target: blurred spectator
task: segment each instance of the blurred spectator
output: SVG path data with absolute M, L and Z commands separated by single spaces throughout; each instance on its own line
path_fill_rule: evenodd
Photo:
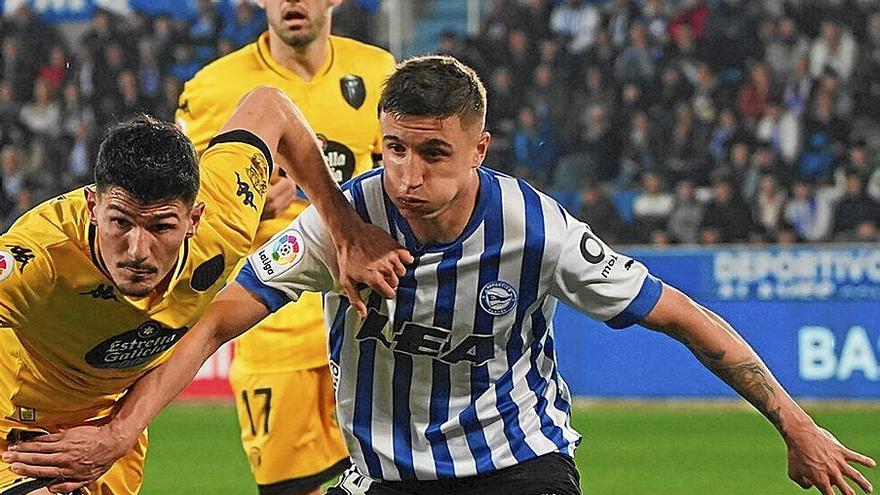
M 505 65 L 508 67 L 511 78 L 511 83 L 514 91 L 518 94 L 523 94 L 528 87 L 531 80 L 536 61 L 533 55 L 533 51 L 526 33 L 521 30 L 515 29 L 508 32 L 508 49 L 505 58 Z
M 753 65 L 750 71 L 749 81 L 743 85 L 739 93 L 738 102 L 740 112 L 744 117 L 753 121 L 761 117 L 764 113 L 767 102 L 771 95 L 771 83 L 768 71 L 763 64 L 759 63 Z
M 717 179 L 713 186 L 713 199 L 706 207 L 700 237 L 700 244 L 713 243 L 745 242 L 753 228 L 749 209 L 735 193 L 730 181 L 726 179 Z
M 239 48 L 251 42 L 265 30 L 266 22 L 264 16 L 255 10 L 255 6 L 248 2 L 240 2 L 236 8 L 235 15 L 232 19 L 228 20 L 224 26 L 221 34 L 222 38 L 229 40 L 234 48 Z M 338 18 L 334 12 L 334 27 L 338 26 Z M 353 2 L 345 2 L 343 6 L 355 4 Z
M 34 85 L 34 100 L 22 106 L 20 114 L 20 120 L 24 127 L 33 135 L 38 138 L 50 139 L 59 135 L 61 118 L 61 112 L 60 107 L 57 102 L 53 100 L 47 83 L 43 79 L 38 79 Z
M 561 132 L 568 124 L 567 120 L 568 112 L 568 102 L 569 98 L 566 84 L 555 79 L 551 66 L 547 64 L 540 64 L 535 69 L 532 84 L 526 93 L 525 102 L 533 108 L 537 117 L 540 121 L 548 124 L 556 136 L 562 136 Z
M 0 148 L 21 139 L 21 133 L 18 119 L 20 111 L 20 105 L 15 101 L 12 86 L 8 81 L 0 80 Z
M 26 176 L 21 164 L 22 158 L 20 150 L 11 145 L 3 148 L 0 152 L 0 171 L 2 171 L 2 186 L 3 200 L 1 203 L 7 205 L 6 211 L 13 204 L 19 192 L 24 186 Z
M 49 92 L 54 96 L 66 78 L 69 65 L 62 45 L 54 45 L 50 51 L 48 63 L 40 68 L 38 72 L 38 77 L 46 82 Z
M 103 9 L 99 9 L 93 16 L 91 20 L 90 28 L 83 34 L 81 46 L 90 52 L 91 58 L 96 59 L 102 56 L 108 46 L 118 41 L 118 36 L 114 28 L 111 18 L 111 14 L 107 11 Z
M 583 54 L 595 41 L 601 18 L 598 8 L 594 5 L 581 0 L 564 0 L 551 11 L 550 28 L 553 34 L 565 41 L 568 51 L 573 54 Z
M 90 138 L 90 127 L 85 121 L 80 121 L 75 124 L 74 132 L 72 134 L 72 139 L 66 159 L 66 167 L 63 173 L 63 188 L 66 190 L 91 181 L 93 156 L 91 151 L 95 145 Z
M 855 231 L 857 226 L 865 222 L 875 222 L 880 220 L 880 205 L 869 197 L 865 192 L 863 178 L 857 174 L 848 174 L 846 178 L 846 192 L 837 205 L 834 220 L 834 234 L 840 234 Z
M 136 76 L 139 83 L 139 90 L 146 101 L 153 101 L 160 97 L 162 81 L 162 71 L 156 58 L 155 45 L 152 39 L 148 37 L 141 38 L 138 44 L 139 62 L 137 67 Z
M 815 189 L 810 183 L 799 179 L 794 185 L 793 196 L 786 205 L 785 212 L 785 218 L 799 236 L 808 241 L 814 242 L 826 240 L 831 234 L 834 211 L 834 204 L 837 196 L 835 191 L 828 187 L 820 187 Z
M 764 58 L 772 72 L 773 78 L 777 80 L 786 80 L 795 70 L 795 64 L 799 57 L 806 55 L 809 51 L 809 42 L 806 36 L 799 32 L 793 19 L 789 17 L 783 17 L 776 22 L 770 37 L 766 42 L 765 54 Z
M 786 204 L 787 196 L 785 191 L 781 190 L 774 175 L 770 174 L 766 174 L 761 177 L 758 190 L 752 202 L 752 215 L 756 224 L 769 234 L 776 234 L 781 227 L 782 213 Z
M 178 97 L 182 90 L 182 85 L 179 79 L 170 75 L 163 80 L 163 89 L 160 101 L 155 105 L 155 115 L 167 121 L 173 121 L 178 104 Z
M 809 69 L 809 60 L 807 56 L 803 55 L 795 59 L 793 65 L 793 69 L 788 78 L 783 93 L 783 100 L 786 108 L 794 114 L 798 116 L 804 113 L 807 109 L 809 99 L 812 92 L 813 82 Z
M 0 65 L 0 78 L 10 84 L 13 92 L 13 99 L 19 101 L 28 99 L 29 94 L 33 87 L 33 76 L 24 55 L 21 51 L 20 41 L 14 37 L 7 37 L 3 39 L 2 52 L 2 65 Z
M 647 42 L 647 34 L 645 26 L 641 24 L 634 24 L 630 31 L 630 44 L 622 52 L 615 63 L 615 75 L 619 81 L 628 82 L 647 87 L 653 81 L 656 72 L 655 55 Z
M 89 130 L 95 127 L 95 114 L 91 107 L 85 104 L 82 99 L 78 87 L 75 82 L 69 82 L 64 87 L 62 92 L 61 115 L 61 125 L 63 133 L 69 136 L 75 136 L 79 131 L 80 124 L 85 124 Z
M 519 109 L 517 128 L 513 137 L 513 150 L 516 169 L 519 175 L 533 179 L 536 184 L 543 186 L 548 180 L 558 156 L 558 148 L 557 139 L 554 135 L 548 123 L 538 121 L 534 111 L 530 106 L 524 106 Z
M 831 20 L 826 20 L 821 27 L 821 36 L 813 42 L 810 52 L 810 69 L 814 78 L 818 78 L 826 69 L 833 69 L 845 81 L 849 79 L 855 66 L 857 47 L 852 34 L 837 23 Z
M 581 193 L 581 207 L 577 218 L 587 223 L 596 234 L 604 239 L 610 239 L 606 242 L 618 242 L 620 239 L 620 234 L 624 224 L 619 214 L 613 204 L 609 199 L 600 189 L 595 186 L 586 186 Z
M 217 10 L 212 0 L 198 0 L 197 5 L 197 17 L 194 23 L 190 26 L 188 34 L 194 51 L 194 58 L 198 61 L 203 64 L 214 58 L 216 54 L 215 51 L 217 41 L 219 38 L 222 27 L 222 19 Z
M 186 81 L 192 78 L 202 65 L 194 57 L 193 50 L 191 46 L 182 43 L 175 46 L 173 52 L 174 63 L 170 68 L 169 73 L 181 80 Z
M 636 197 L 633 204 L 633 214 L 639 225 L 647 232 L 656 229 L 665 228 L 675 205 L 675 197 L 664 189 L 664 183 L 659 175 L 652 173 L 645 173 L 642 178 L 642 190 Z
M 678 183 L 675 201 L 675 205 L 670 214 L 667 229 L 670 235 L 675 242 L 685 244 L 692 244 L 697 242 L 704 212 L 704 207 L 695 198 L 695 193 L 694 184 L 690 181 L 684 180 Z

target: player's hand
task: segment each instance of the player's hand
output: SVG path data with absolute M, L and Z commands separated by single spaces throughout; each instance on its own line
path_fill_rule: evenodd
M 261 216 L 261 220 L 274 218 L 289 207 L 297 198 L 296 184 L 289 176 L 278 173 L 272 176 L 268 190 L 264 208 Z
M 851 461 L 873 469 L 877 465 L 873 459 L 845 447 L 829 432 L 812 424 L 812 427 L 787 437 L 789 477 L 804 489 L 815 487 L 824 495 L 835 495 L 834 487 L 838 488 L 843 495 L 855 495 L 855 490 L 846 482 L 847 477 L 853 481 L 866 493 L 870 493 L 873 487 L 863 474 L 850 465 Z
M 62 480 L 48 487 L 51 493 L 70 493 L 95 481 L 107 471 L 113 464 L 133 447 L 137 439 L 131 440 L 118 434 L 109 427 L 80 426 L 62 432 L 40 436 L 28 441 L 12 445 L 2 455 L 3 461 L 10 465 L 11 470 L 18 475 L 39 478 L 57 478 Z
M 411 264 L 414 260 L 413 256 L 396 242 L 388 233 L 377 227 L 358 220 L 345 227 L 345 239 L 334 239 L 337 245 L 339 276 L 340 286 L 352 305 L 363 319 L 367 316 L 367 308 L 358 291 L 358 284 L 366 284 L 387 299 L 395 298 L 399 278 L 406 273 L 406 264 Z

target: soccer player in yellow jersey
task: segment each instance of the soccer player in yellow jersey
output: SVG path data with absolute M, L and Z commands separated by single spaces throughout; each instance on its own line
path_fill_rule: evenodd
M 198 152 L 203 151 L 210 138 L 230 114 L 239 95 L 259 84 L 269 84 L 285 91 L 298 106 L 322 142 L 327 163 L 340 183 L 373 167 L 373 155 L 381 156 L 381 141 L 376 106 L 384 79 L 394 71 L 394 56 L 379 48 L 330 34 L 331 11 L 341 0 L 263 1 L 270 27 L 257 41 L 208 65 L 186 84 L 177 113 L 177 122 L 193 141 Z M 309 494 L 348 466 L 348 453 L 335 420 L 335 406 L 328 367 L 327 334 L 323 320 L 321 294 L 308 293 L 295 303 L 269 317 L 237 340 L 229 378 L 235 395 L 243 446 L 261 494 Z M 294 199 L 295 188 L 289 179 L 274 177 L 267 201 L 267 211 L 257 230 L 256 247 L 287 226 L 308 204 L 303 198 Z
M 275 152 L 292 177 L 324 208 L 325 220 L 335 229 L 334 239 L 349 258 L 339 266 L 346 274 L 366 261 L 380 267 L 374 274 L 355 278 L 382 286 L 385 294 L 393 294 L 393 270 L 401 274 L 404 266 L 354 235 L 391 246 L 393 241 L 367 231 L 336 185 L 323 161 L 316 138 L 292 102 L 277 89 L 259 88 L 248 93 L 198 161 L 191 142 L 174 126 L 145 116 L 114 126 L 102 141 L 95 166 L 95 183 L 46 202 L 23 215 L 0 240 L 0 450 L 14 449 L 17 442 L 37 436 L 51 451 L 56 434 L 74 426 L 99 425 L 109 420 L 128 386 L 170 357 L 171 349 L 200 315 L 242 257 L 249 252 L 265 200 Z M 81 491 L 87 494 L 116 495 L 137 493 L 140 489 L 147 438 L 145 432 L 136 446 L 107 473 Z M 19 467 L 6 452 L 0 462 L 0 492 L 27 493 L 46 484 L 45 480 L 18 476 Z M 66 492 L 62 472 L 41 471 L 30 475 L 58 479 L 52 489 Z M 17 459 L 38 463 L 39 455 Z

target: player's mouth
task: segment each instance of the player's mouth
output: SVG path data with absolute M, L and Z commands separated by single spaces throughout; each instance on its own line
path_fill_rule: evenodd
M 308 16 L 306 13 L 299 10 L 292 9 L 288 9 L 282 13 L 282 21 L 286 26 L 293 27 L 300 27 L 305 24 L 308 20 Z
M 411 209 L 418 209 L 424 207 L 427 203 L 427 201 L 415 197 L 409 196 L 400 196 L 397 198 L 399 203 L 402 208 Z
M 138 268 L 124 265 L 119 267 L 124 269 L 130 273 L 135 277 L 140 278 L 145 278 L 150 276 L 157 272 L 152 268 Z

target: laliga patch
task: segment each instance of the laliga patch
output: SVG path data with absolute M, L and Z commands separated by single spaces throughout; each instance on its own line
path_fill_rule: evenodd
M 302 258 L 304 251 L 304 245 L 301 234 L 295 230 L 286 230 L 264 246 L 255 254 L 257 271 L 262 279 L 267 279 L 281 274 L 298 264 Z
M 15 267 L 15 260 L 11 253 L 4 251 L 0 251 L 0 281 L 2 281 L 9 277 Z
M 488 283 L 481 289 L 479 297 L 481 306 L 484 311 L 495 316 L 500 316 L 509 312 L 516 306 L 517 298 L 517 293 L 509 283 L 500 280 Z

